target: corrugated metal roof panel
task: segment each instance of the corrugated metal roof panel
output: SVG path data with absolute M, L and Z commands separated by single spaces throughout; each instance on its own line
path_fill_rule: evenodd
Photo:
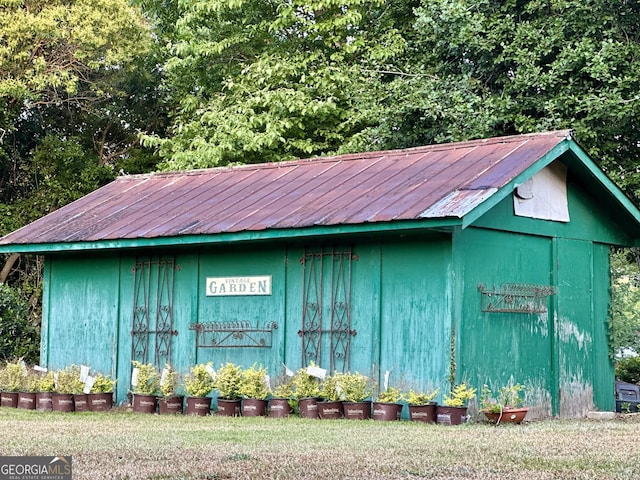
M 429 218 L 462 217 L 568 137 L 569 131 L 552 132 L 429 146 L 395 151 L 371 152 L 297 161 L 180 172 L 125 176 L 1 239 L 0 245 L 82 242 L 106 240 L 150 238 L 308 227 L 320 225 L 345 225 Z
M 462 218 L 466 213 L 479 205 L 494 194 L 498 190 L 495 188 L 491 188 L 486 190 L 457 190 L 451 193 L 441 200 L 420 214 L 420 218 L 434 218 L 451 217 Z

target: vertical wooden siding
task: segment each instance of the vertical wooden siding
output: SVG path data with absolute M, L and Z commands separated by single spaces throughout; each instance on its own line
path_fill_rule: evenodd
M 457 381 L 465 380 L 480 388 L 485 382 L 495 387 L 513 380 L 529 386 L 528 401 L 534 405 L 534 414 L 580 415 L 588 408 L 613 409 L 613 367 L 607 356 L 608 246 L 583 240 L 561 239 L 469 227 L 451 237 L 443 234 L 400 239 L 356 239 L 352 245 L 351 328 L 357 332 L 350 342 L 350 370 L 370 374 L 381 384 L 385 371 L 391 371 L 390 384 L 408 388 L 439 388 L 446 391 L 450 369 L 454 365 Z M 173 306 L 174 330 L 171 363 L 184 374 L 194 363 L 232 361 L 245 367 L 261 362 L 274 377 L 282 373 L 284 363 L 293 371 L 301 366 L 302 274 L 303 246 L 263 245 L 243 248 L 227 246 L 219 249 L 174 252 L 176 267 Z M 135 256 L 110 254 L 89 256 L 54 256 L 47 259 L 42 348 L 43 358 L 51 369 L 82 363 L 118 377 L 117 398 L 123 401 L 129 388 Z M 261 325 L 271 320 L 278 323 L 268 348 L 196 348 L 195 332 L 187 327 L 193 322 L 240 321 Z M 547 313 L 482 313 L 479 283 L 491 288 L 507 282 L 556 286 L 557 294 L 549 299 Z M 206 276 L 272 275 L 272 296 L 240 297 L 206 297 L 205 284 Z M 455 332 L 455 356 L 451 358 L 451 331 Z
M 564 416 L 582 416 L 590 409 L 612 410 L 614 406 L 613 387 L 613 365 L 608 356 L 609 262 L 607 245 L 589 240 L 593 238 L 615 241 L 615 227 L 608 218 L 592 200 L 574 185 L 569 191 L 570 222 L 566 224 L 513 217 L 510 197 L 476 223 L 492 229 L 468 229 L 454 236 L 454 258 L 459 281 L 455 288 L 464 301 L 455 323 L 460 329 L 457 347 L 458 381 L 467 380 L 480 387 L 485 383 L 498 385 L 510 381 L 525 383 L 530 387 L 528 401 L 536 405 L 533 414 L 556 414 Z M 557 294 L 549 298 L 547 314 L 507 313 L 488 313 L 480 311 L 480 294 L 476 288 L 480 282 L 491 288 L 509 282 L 555 286 Z
M 457 292 L 463 297 L 461 316 L 456 322 L 457 357 L 456 378 L 458 382 L 465 381 L 480 389 L 485 383 L 494 390 L 511 382 L 526 384 L 529 389 L 528 400 L 535 405 L 535 415 L 547 415 L 552 413 L 553 388 L 552 384 L 553 372 L 552 356 L 553 338 L 553 322 L 549 317 L 549 313 L 513 313 L 481 311 L 482 294 L 477 287 L 482 284 L 489 290 L 498 289 L 505 283 L 551 285 L 551 242 L 549 238 L 512 234 L 496 231 L 469 228 L 459 233 L 454 240 L 457 261 L 464 279 Z
M 358 333 L 350 339 L 350 370 L 372 375 L 378 385 L 382 383 L 385 372 L 391 371 L 390 384 L 403 387 L 420 388 L 442 387 L 447 378 L 450 336 L 450 283 L 449 278 L 450 254 L 450 238 L 430 235 L 417 239 L 390 242 L 366 241 L 356 242 L 353 247 L 358 260 L 353 261 L 351 307 L 351 327 Z M 301 366 L 301 341 L 298 334 L 302 312 L 300 259 L 304 250 L 291 248 L 288 253 L 287 272 L 287 313 L 286 360 L 289 367 L 295 370 Z M 320 366 L 327 367 L 322 361 Z
M 115 374 L 115 354 L 117 347 L 115 334 L 118 328 L 120 258 L 116 255 L 109 255 L 98 258 L 84 256 L 48 258 L 48 276 L 53 279 L 49 284 L 47 290 L 47 301 L 43 312 L 44 336 L 41 363 L 53 369 L 63 368 L 72 364 L 86 364 L 106 373 Z
M 419 239 L 384 243 L 382 247 L 381 264 L 381 329 L 379 366 L 381 374 L 391 371 L 389 384 L 405 388 L 424 389 L 440 388 L 442 392 L 448 380 L 449 370 L 451 320 L 450 274 L 451 248 L 450 237 Z
M 563 416 L 584 416 L 591 409 L 612 410 L 615 405 L 612 391 L 613 381 L 612 364 L 607 355 L 607 342 L 606 327 L 608 316 L 608 303 L 605 296 L 608 291 L 608 282 L 603 281 L 602 269 L 608 270 L 608 250 L 601 245 L 578 240 L 558 239 L 556 263 L 557 284 L 559 293 L 557 297 L 556 334 L 558 349 L 558 392 L 559 414 Z M 600 266 L 600 272 L 596 272 L 596 266 Z

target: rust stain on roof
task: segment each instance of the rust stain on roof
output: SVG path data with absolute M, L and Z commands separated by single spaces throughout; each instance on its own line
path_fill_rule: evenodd
M 371 152 L 286 162 L 179 172 L 124 176 L 80 199 L 0 239 L 0 244 L 87 242 L 105 240 L 151 238 L 277 229 L 285 229 L 433 218 L 461 218 L 542 157 L 571 134 L 568 130 L 428 146 L 394 151 Z

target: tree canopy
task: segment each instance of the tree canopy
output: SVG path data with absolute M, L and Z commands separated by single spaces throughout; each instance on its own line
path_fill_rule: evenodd
M 67 203 L 113 178 L 117 161 L 132 155 L 131 149 L 138 141 L 134 125 L 140 125 L 140 98 L 146 93 L 139 90 L 144 82 L 144 59 L 150 52 L 151 36 L 142 16 L 124 0 L 36 1 L 2 0 L 0 4 L 0 202 L 6 213 L 0 221 L 0 232 L 4 233 Z M 143 109 L 148 110 L 149 102 L 146 98 Z
M 138 132 L 162 117 L 155 108 L 158 104 L 157 76 L 153 76 L 153 45 L 150 30 L 143 16 L 125 0 L 0 0 L 0 235 L 7 233 L 74 200 L 113 179 L 120 169 L 146 170 L 158 161 L 154 154 L 139 147 Z M 22 296 L 21 309 L 10 307 L 11 321 L 20 321 L 24 328 L 38 324 L 40 316 L 41 274 L 42 262 L 38 258 L 15 255 L 2 256 L 0 266 L 0 284 L 7 282 L 12 285 L 0 291 L 0 304 L 15 305 L 14 295 Z M 12 341 L 1 354 L 10 357 L 9 347 L 14 348 L 14 355 L 37 354 L 38 345 L 22 346 Z M 13 313 L 18 312 L 23 318 L 17 319 Z
M 174 107 L 170 134 L 165 137 L 146 137 L 146 144 L 158 147 L 165 161 L 162 168 L 181 169 L 239 163 L 250 163 L 313 156 L 345 149 L 362 130 L 378 122 L 371 111 L 376 99 L 373 93 L 381 71 L 406 45 L 387 3 L 377 0 L 318 1 L 206 0 L 179 3 L 176 27 L 171 40 L 165 65 L 165 83 Z
M 161 12 L 174 23 L 160 30 L 168 33 L 165 85 L 172 98 L 171 132 L 146 138 L 147 145 L 158 147 L 166 169 L 203 167 L 235 162 L 247 163 L 370 149 L 384 149 L 562 128 L 575 128 L 579 142 L 637 200 L 637 167 L 640 139 L 635 121 L 640 115 L 640 8 L 636 2 L 614 2 L 610 0 L 495 1 L 485 0 L 381 1 L 195 0 L 175 3 L 144 1 L 148 12 Z
M 561 128 L 574 128 L 578 139 L 596 161 L 638 201 L 639 196 L 637 167 L 640 150 L 640 134 L 637 123 L 640 112 L 640 3 L 605 0 L 548 0 L 494 2 L 489 0 L 436 0 L 425 2 L 416 11 L 416 27 L 419 32 L 419 49 L 430 54 L 438 77 L 454 80 L 454 85 L 467 85 L 471 99 L 484 103 L 485 109 L 473 109 L 474 114 L 483 117 L 478 132 L 467 132 L 472 135 L 520 133 Z M 456 131 L 464 130 L 464 125 L 456 125 Z
M 640 199 L 640 3 L 631 1 L 591 0 L 203 0 L 0 0 L 0 234 L 7 233 L 111 180 L 116 174 L 274 161 L 336 153 L 386 149 L 563 128 L 575 128 L 578 140 L 593 158 L 637 203 Z M 20 261 L 13 255 L 0 270 L 0 283 L 8 279 L 29 298 L 38 293 L 38 262 Z

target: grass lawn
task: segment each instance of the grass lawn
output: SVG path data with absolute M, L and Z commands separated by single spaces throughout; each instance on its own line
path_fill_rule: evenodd
M 395 422 L 253 418 L 162 416 L 119 412 L 97 413 L 48 413 L 0 408 L 0 424 L 3 437 L 0 443 L 0 455 L 71 455 L 73 459 L 73 479 L 82 479 L 407 479 L 635 479 L 640 478 L 640 457 L 638 450 L 640 415 L 629 415 L 613 421 L 568 420 L 549 420 L 520 425 L 467 424 L 460 426 L 429 425 L 405 421 Z

